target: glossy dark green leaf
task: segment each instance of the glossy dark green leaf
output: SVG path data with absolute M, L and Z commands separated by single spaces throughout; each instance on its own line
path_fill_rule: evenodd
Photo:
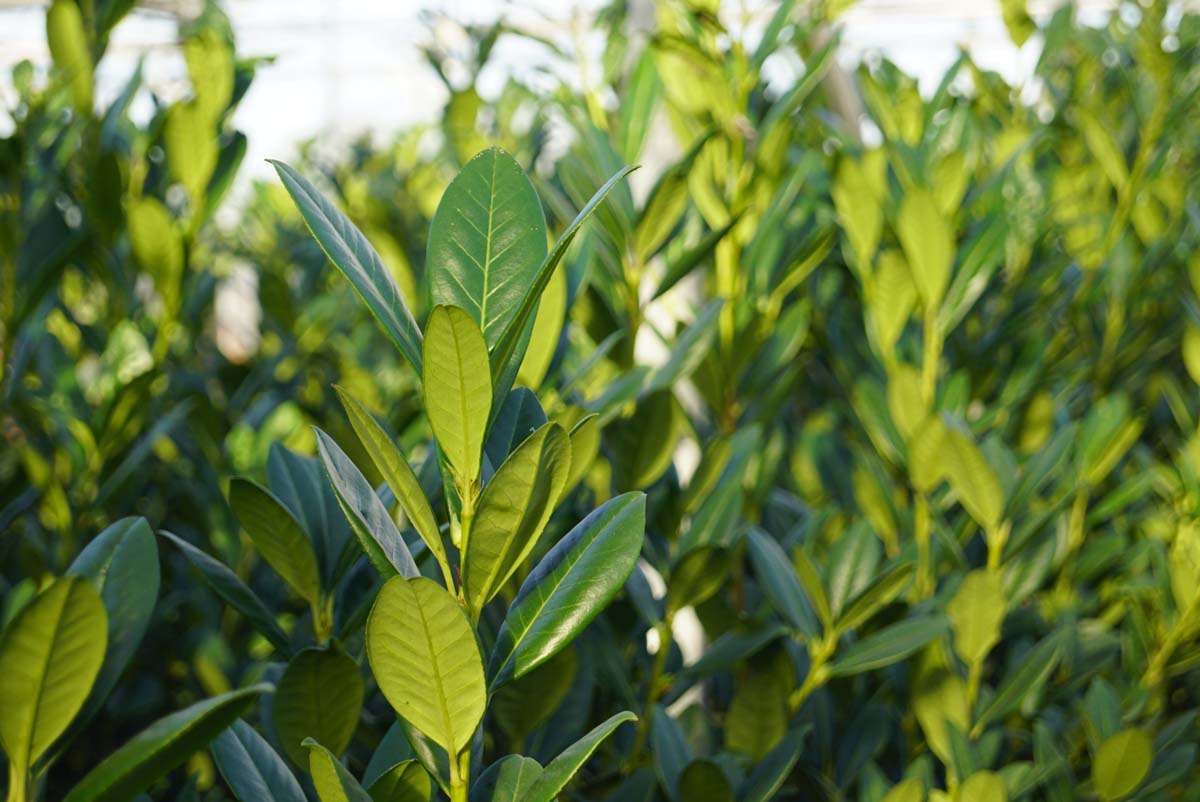
M 272 161 L 285 187 L 295 202 L 310 231 L 330 260 L 350 281 L 388 336 L 410 363 L 418 375 L 422 375 L 422 335 L 392 275 L 370 243 L 346 216 L 324 197 L 314 186 L 291 167 L 279 161 Z
M 513 450 L 523 442 L 540 427 L 546 423 L 548 419 L 535 393 L 527 387 L 517 387 L 507 396 L 503 405 L 496 413 L 485 446 L 485 453 L 493 466 L 501 466 Z
M 830 666 L 831 676 L 848 676 L 880 668 L 907 658 L 931 641 L 949 632 L 949 621 L 941 615 L 927 615 L 902 621 L 875 632 L 839 652 L 837 658 Z
M 319 604 L 321 597 L 321 586 L 316 554 L 304 531 L 288 509 L 268 490 L 246 479 L 234 478 L 230 484 L 229 503 L 248 536 L 262 556 L 296 593 L 313 604 Z
M 849 603 L 836 621 L 838 631 L 847 632 L 855 630 L 898 596 L 910 582 L 914 567 L 912 563 L 902 563 L 892 567 L 879 576 Z
M 800 752 L 807 729 L 794 730 L 788 733 L 775 749 L 756 765 L 739 787 L 737 794 L 737 802 L 767 802 L 771 800 L 784 783 L 799 759 Z
M 491 691 L 525 674 L 548 659 L 567 644 L 598 615 L 621 588 L 632 571 L 640 552 L 645 528 L 645 495 L 640 493 L 628 493 L 610 500 L 587 516 L 552 548 L 524 581 L 501 626 L 488 665 Z
M 307 802 L 302 789 L 283 760 L 263 737 L 242 720 L 237 720 L 211 743 L 210 750 L 218 769 L 239 802 Z
M 342 510 L 360 544 L 376 569 L 385 579 L 398 574 L 405 577 L 418 577 L 419 572 L 402 536 L 381 500 L 358 469 L 332 438 L 316 428 L 318 451 Z
M 809 601 L 787 555 L 779 544 L 769 535 L 757 529 L 752 529 L 747 534 L 748 552 L 762 591 L 785 621 L 796 630 L 810 637 L 818 634 L 818 625 Z
M 996 693 L 975 719 L 975 732 L 981 731 L 986 724 L 1008 714 L 1017 708 L 1025 697 L 1043 684 L 1057 664 L 1065 635 L 1061 630 L 1047 636 L 1020 658 L 997 689 Z
M 64 802 L 124 802 L 150 786 L 197 751 L 204 748 L 253 705 L 261 694 L 273 690 L 270 685 L 260 684 L 210 698 L 159 719 L 106 758 L 74 787 L 65 798 Z
M 410 760 L 392 766 L 367 789 L 373 802 L 428 802 L 431 794 L 431 782 L 428 774 L 418 761 Z
M 543 772 L 541 765 L 532 758 L 515 755 L 508 755 L 488 767 L 471 788 L 469 802 L 520 802 Z
M 298 766 L 306 766 L 309 756 L 302 744 L 305 739 L 311 737 L 319 741 L 335 755 L 340 756 L 348 746 L 357 726 L 364 695 L 364 684 L 358 665 L 338 646 L 302 649 L 292 657 L 279 680 L 272 704 L 272 718 L 277 736 L 287 756 Z
M 160 530 L 159 535 L 168 539 L 177 546 L 192 565 L 199 571 L 213 591 L 227 603 L 247 618 L 253 626 L 285 656 L 291 653 L 288 636 L 282 630 L 272 614 L 258 596 L 227 566 L 170 532 Z
M 461 170 L 444 192 L 431 224 L 426 257 L 433 303 L 457 306 L 472 315 L 491 349 L 515 316 L 526 288 L 532 283 L 547 253 L 547 238 L 544 215 L 536 191 L 519 164 L 506 151 L 493 147 L 476 154 Z
M 550 762 L 520 798 L 520 802 L 553 802 L 602 742 L 619 726 L 623 723 L 637 720 L 636 716 L 626 710 L 611 717 L 596 727 Z

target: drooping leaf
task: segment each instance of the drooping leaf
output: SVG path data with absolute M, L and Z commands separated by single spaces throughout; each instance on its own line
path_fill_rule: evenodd
M 237 720 L 211 743 L 210 750 L 218 769 L 238 800 L 242 802 L 306 802 L 302 789 L 283 760 L 260 734 L 242 720 Z
M 626 710 L 611 717 L 596 727 L 550 762 L 520 798 L 520 802 L 553 802 L 582 766 L 605 739 L 621 724 L 630 721 L 635 721 L 637 717 Z
M 434 309 L 427 323 L 424 347 L 424 402 L 429 421 L 439 445 L 453 469 L 465 483 L 472 483 L 479 477 L 481 456 L 492 402 L 492 385 L 488 367 L 488 351 L 479 327 L 468 313 L 457 307 L 439 306 Z
M 347 217 L 323 196 L 314 186 L 291 167 L 279 161 L 271 161 L 288 192 L 295 202 L 308 228 L 322 249 L 334 264 L 349 280 L 388 336 L 410 363 L 418 375 L 422 375 L 422 335 L 391 274 L 369 242 Z
M 309 756 L 302 744 L 305 739 L 311 737 L 327 745 L 331 752 L 340 756 L 349 745 L 357 726 L 364 695 L 364 684 L 358 665 L 338 646 L 333 645 L 323 648 L 306 648 L 296 653 L 289 662 L 279 680 L 272 704 L 272 718 L 277 736 L 286 754 L 298 766 L 307 765 Z
M 65 797 L 64 802 L 125 802 L 150 786 L 197 751 L 202 749 L 235 721 L 255 703 L 260 695 L 273 689 L 270 685 L 260 684 L 210 698 L 159 719 L 110 755 L 80 781 Z
M 622 587 L 632 571 L 640 552 L 645 528 L 645 495 L 640 493 L 627 493 L 610 500 L 587 516 L 552 548 L 524 581 L 498 632 L 488 665 L 491 691 L 522 676 L 554 655 L 594 619 Z
M 315 551 L 300 525 L 285 506 L 268 490 L 246 479 L 234 478 L 230 484 L 229 503 L 255 547 L 271 567 L 303 598 L 314 604 L 319 603 L 321 596 L 321 584 Z
M 469 744 L 485 709 L 486 691 L 482 663 L 472 628 L 457 600 L 438 584 L 421 576 L 409 580 L 398 576 L 388 581 L 380 592 L 367 622 L 367 653 L 377 681 L 386 698 L 399 715 L 447 751 L 453 759 Z

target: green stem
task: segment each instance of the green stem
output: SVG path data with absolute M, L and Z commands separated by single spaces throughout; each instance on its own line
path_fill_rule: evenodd
M 810 642 L 810 668 L 801 686 L 789 696 L 788 703 L 790 713 L 796 714 L 810 695 L 825 684 L 829 677 L 829 673 L 826 666 L 836 647 L 836 634 L 831 634 L 824 639 L 814 644 Z
M 931 305 L 926 305 L 924 320 L 924 350 L 922 363 L 921 386 L 922 397 L 927 410 L 932 410 L 936 398 L 938 365 L 940 358 L 942 344 L 937 319 L 937 309 Z
M 1167 663 L 1185 634 L 1193 629 L 1195 625 L 1194 620 L 1200 612 L 1200 596 L 1198 596 L 1176 622 L 1152 658 L 1142 679 L 1142 685 L 1149 689 L 1156 689 L 1163 680 Z
M 931 550 L 931 537 L 932 523 L 927 496 L 922 492 L 916 492 L 914 502 L 914 534 L 917 546 L 918 556 L 917 576 L 914 588 L 918 600 L 926 599 L 932 594 L 933 586 L 933 580 Z
M 655 656 L 647 686 L 644 712 L 638 721 L 634 744 L 631 753 L 631 760 L 636 761 L 645 745 L 652 720 L 655 705 L 659 696 L 659 686 L 673 640 L 672 628 L 673 614 L 669 613 L 656 627 L 659 638 L 659 647 Z
M 7 798 L 7 802 L 27 802 L 28 798 L 27 792 L 27 788 L 29 780 L 28 773 L 23 771 L 18 770 L 15 763 L 9 762 L 9 788 Z

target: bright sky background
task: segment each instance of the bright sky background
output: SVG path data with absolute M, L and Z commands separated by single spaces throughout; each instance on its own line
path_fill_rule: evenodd
M 430 15 L 444 14 L 463 22 L 487 22 L 500 15 L 547 35 L 566 36 L 572 19 L 583 21 L 600 0 L 256 0 L 229 0 L 222 4 L 233 21 L 241 55 L 274 55 L 275 63 L 263 68 L 238 112 L 235 124 L 249 136 L 249 150 L 240 178 L 267 174 L 266 156 L 289 158 L 296 142 L 320 134 L 337 141 L 369 130 L 383 136 L 410 123 L 436 119 L 445 92 L 418 49 L 431 38 Z M 861 0 L 842 18 L 843 44 L 839 60 L 849 67 L 873 52 L 882 52 L 931 88 L 963 45 L 984 65 L 1018 81 L 1029 74 L 1037 55 L 1039 43 L 1033 39 L 1019 52 L 1010 42 L 999 15 L 999 0 Z M 145 81 L 167 98 L 186 92 L 184 66 L 174 46 L 175 20 L 157 11 L 140 11 L 120 24 L 98 76 L 98 102 L 107 103 L 119 90 L 140 57 L 145 59 Z M 12 101 L 8 72 L 13 64 L 26 57 L 41 65 L 49 59 L 44 40 L 44 8 L 14 0 L 0 0 L 0 106 Z M 529 75 L 546 57 L 542 47 L 508 37 L 499 43 L 483 90 L 500 85 L 506 70 Z M 774 4 L 765 0 L 737 0 L 728 4 L 765 21 Z M 1114 4 L 1108 0 L 1078 0 L 1087 14 L 1097 19 Z M 1045 16 L 1057 1 L 1031 3 L 1034 16 Z M 584 39 L 597 55 L 604 44 L 597 33 Z M 0 134 L 10 126 L 5 114 L 0 113 Z

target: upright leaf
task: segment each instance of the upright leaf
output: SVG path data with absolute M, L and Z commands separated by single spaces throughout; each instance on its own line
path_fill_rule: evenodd
M 430 425 L 445 456 L 456 473 L 466 483 L 473 483 L 479 476 L 482 450 L 492 403 L 492 386 L 488 366 L 488 351 L 479 327 L 468 313 L 457 307 L 439 306 L 434 309 L 427 324 L 425 344 L 424 402 Z
M 1113 802 L 1129 795 L 1140 785 L 1148 773 L 1154 758 L 1154 745 L 1150 738 L 1140 729 L 1131 727 L 1120 731 L 1104 740 L 1097 750 L 1092 767 L 1093 782 L 1097 793 L 1104 802 Z
M 242 720 L 238 720 L 214 740 L 210 749 L 218 769 L 239 802 L 307 802 L 302 789 L 282 759 L 261 735 Z
M 367 789 L 373 802 L 428 802 L 431 794 L 431 782 L 428 774 L 417 760 L 409 760 L 392 766 Z
M 433 581 L 422 577 L 410 579 L 396 577 L 387 582 L 379 594 L 367 622 L 367 653 L 377 681 L 386 698 L 399 715 L 447 751 L 452 759 L 468 746 L 485 709 L 486 693 L 482 663 L 472 628 L 455 598 Z
M 942 214 L 933 195 L 926 188 L 913 188 L 903 198 L 896 223 L 897 233 L 919 294 L 927 308 L 938 308 L 949 284 L 955 251 L 954 234 L 949 222 Z
M 801 583 L 784 551 L 771 536 L 757 529 L 751 529 L 747 536 L 748 552 L 763 593 L 789 625 L 808 636 L 814 636 L 819 632 L 811 604 L 806 596 Z
M 992 467 L 968 434 L 956 428 L 946 427 L 941 442 L 942 463 L 945 474 L 963 506 L 980 527 L 990 530 L 1000 524 L 1004 508 L 1004 495 L 998 479 Z
M 272 705 L 272 718 L 277 736 L 286 754 L 299 766 L 307 765 L 309 756 L 302 744 L 306 738 L 312 737 L 340 756 L 349 745 L 356 729 L 363 702 L 364 684 L 358 665 L 338 645 L 322 648 L 307 648 L 296 653 L 289 662 L 279 680 Z
M 229 503 L 258 552 L 297 594 L 314 604 L 320 603 L 321 585 L 316 555 L 311 543 L 301 527 L 291 513 L 270 491 L 246 479 L 234 478 L 230 484 Z
M 982 662 L 995 644 L 999 641 L 1001 626 L 1005 617 L 1006 605 L 1001 576 L 997 571 L 977 570 L 967 575 L 958 591 L 946 608 L 953 629 L 955 649 L 961 658 L 968 663 Z
M 611 717 L 596 727 L 581 739 L 565 750 L 549 763 L 520 799 L 520 802 L 553 802 L 595 750 L 623 722 L 634 721 L 638 718 L 626 710 Z
M 490 766 L 479 778 L 471 789 L 469 802 L 520 802 L 541 774 L 543 770 L 540 764 L 532 758 L 516 755 L 508 755 Z

